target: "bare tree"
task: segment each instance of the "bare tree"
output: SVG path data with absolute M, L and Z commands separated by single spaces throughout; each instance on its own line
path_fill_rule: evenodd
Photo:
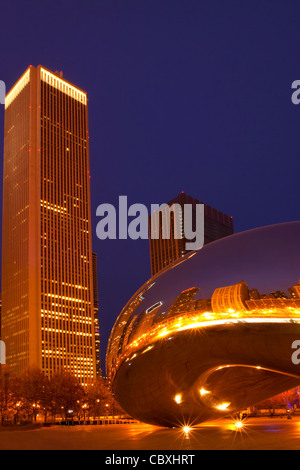
M 69 373 L 64 371 L 56 372 L 49 382 L 49 390 L 47 407 L 53 416 L 59 414 L 66 420 L 76 414 L 80 411 L 81 403 L 85 394 L 83 387 L 79 383 L 78 379 Z
M 92 386 L 88 387 L 86 394 L 86 403 L 82 404 L 84 405 L 88 411 L 89 416 L 96 417 L 108 415 L 119 415 L 124 414 L 124 412 L 117 402 L 112 394 L 108 384 L 106 380 L 100 377 L 96 381 Z
M 19 382 L 18 393 L 19 405 L 20 413 L 27 418 L 32 421 L 36 421 L 37 415 L 40 413 L 44 413 L 44 410 L 46 402 L 46 395 L 48 383 L 48 380 L 39 368 L 28 368 L 21 376 Z
M 14 376 L 10 374 L 10 373 L 6 365 L 0 365 L 0 425 L 3 425 L 13 418 L 16 413 L 16 406 L 17 402 L 16 391 L 16 380 Z

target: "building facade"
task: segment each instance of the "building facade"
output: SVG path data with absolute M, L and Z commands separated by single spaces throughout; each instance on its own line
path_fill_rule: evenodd
M 99 306 L 98 289 L 97 260 L 97 255 L 94 251 L 92 254 L 93 268 L 93 287 L 94 309 L 94 317 L 95 339 L 95 343 L 96 373 L 97 377 L 102 376 L 101 363 L 100 340 L 99 314 Z
M 230 312 L 240 311 L 247 310 L 246 302 L 249 298 L 249 292 L 248 287 L 246 282 L 242 281 L 233 285 L 224 287 L 217 288 L 214 292 L 211 300 L 212 310 L 217 313 Z
M 7 350 L 7 363 L 17 375 L 30 366 L 38 367 L 49 377 L 58 370 L 66 370 L 77 376 L 80 382 L 86 385 L 92 382 L 96 376 L 93 271 L 91 232 L 89 156 L 87 94 L 65 80 L 61 73 L 53 73 L 41 66 L 36 67 L 30 66 L 5 97 L 5 121 L 3 187 L 2 286 L 2 318 L 1 337 L 5 341 Z
M 159 219 L 152 214 L 149 217 L 149 239 L 150 253 L 151 275 L 153 276 L 190 251 L 186 249 L 187 239 L 184 232 L 184 205 L 188 204 L 192 206 L 192 214 L 193 222 L 195 222 L 196 205 L 203 203 L 181 191 L 179 195 L 166 204 L 170 207 L 177 204 L 181 209 L 179 214 L 162 208 Z M 233 218 L 213 208 L 204 203 L 204 245 L 223 237 L 233 234 Z M 170 237 L 164 238 L 162 231 L 163 223 L 169 223 L 170 231 Z M 156 238 L 152 237 L 152 233 L 157 233 Z M 196 229 L 194 225 L 193 231 Z

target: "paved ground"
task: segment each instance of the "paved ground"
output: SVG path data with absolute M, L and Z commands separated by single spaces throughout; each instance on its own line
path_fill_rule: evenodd
M 104 450 L 108 451 L 117 450 L 184 450 L 188 451 L 195 450 L 268 450 L 272 449 L 283 450 L 300 449 L 300 417 L 293 417 L 292 421 L 285 418 L 249 418 L 242 429 L 237 429 L 231 420 L 223 419 L 197 426 L 187 434 L 178 429 L 160 428 L 144 424 L 135 424 L 96 426 L 56 426 L 48 428 L 42 428 L 25 430 L 5 430 L 0 428 L 0 450 Z

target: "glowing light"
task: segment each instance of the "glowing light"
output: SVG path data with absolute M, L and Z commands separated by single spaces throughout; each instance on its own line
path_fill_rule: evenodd
M 85 93 L 60 78 L 56 75 L 42 68 L 41 69 L 41 79 L 45 82 L 64 93 L 85 105 L 87 104 L 87 97 Z
M 152 345 L 148 347 L 141 353 L 143 354 L 147 352 L 152 349 L 153 349 L 154 346 Z
M 54 212 L 65 213 L 67 212 L 67 209 L 64 207 L 54 204 L 52 204 L 44 200 L 41 200 L 41 206 L 50 210 L 53 210 Z
M 243 422 L 241 421 L 236 421 L 235 423 L 235 427 L 239 429 L 243 427 Z
M 180 404 L 182 401 L 182 396 L 181 394 L 177 394 L 174 398 L 174 399 L 177 404 Z
M 182 430 L 183 430 L 183 431 L 186 435 L 190 433 L 189 432 L 191 431 L 191 428 L 188 426 L 184 426 Z
M 7 108 L 29 82 L 30 78 L 30 69 L 28 68 L 27 70 L 16 84 L 12 89 L 7 95 L 5 99 L 5 109 L 7 109 Z
M 229 402 L 225 402 L 215 407 L 219 410 L 225 410 L 229 407 L 230 403 Z
M 203 388 L 202 387 L 199 391 L 201 396 L 204 396 L 211 393 L 211 392 L 206 390 Z
M 156 336 L 161 337 L 165 336 L 169 334 L 169 332 L 170 331 L 166 330 L 161 332 Z

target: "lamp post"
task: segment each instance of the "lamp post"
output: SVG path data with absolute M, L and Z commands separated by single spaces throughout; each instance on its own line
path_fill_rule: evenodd
M 82 408 L 84 416 L 84 423 L 85 421 L 85 414 L 87 409 L 87 405 L 86 402 L 83 406 L 82 404 Z

